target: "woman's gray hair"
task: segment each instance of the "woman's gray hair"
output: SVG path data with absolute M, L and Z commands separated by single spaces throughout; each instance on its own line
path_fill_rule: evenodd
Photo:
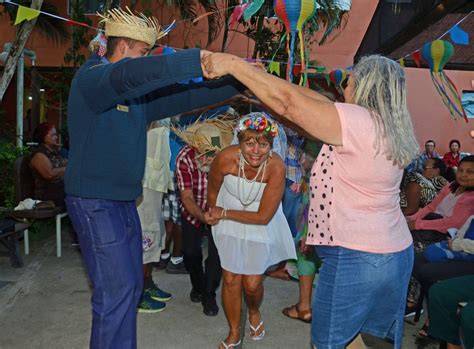
M 356 64 L 352 76 L 354 89 L 351 102 L 366 108 L 370 111 L 376 126 L 376 135 L 375 146 L 378 152 L 382 148 L 388 159 L 401 168 L 405 167 L 419 154 L 419 145 L 415 137 L 412 121 L 407 106 L 405 73 L 397 62 L 379 55 L 372 55 L 363 58 Z

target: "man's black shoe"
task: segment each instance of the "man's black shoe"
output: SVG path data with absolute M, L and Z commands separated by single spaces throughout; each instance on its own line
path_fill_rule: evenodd
M 201 303 L 202 301 L 202 294 L 198 292 L 193 289 L 192 289 L 190 293 L 190 298 L 191 302 L 196 303 Z
M 213 298 L 209 299 L 203 300 L 202 304 L 203 306 L 203 313 L 208 316 L 215 316 L 218 314 L 219 310 L 218 306 L 217 306 L 215 298 Z

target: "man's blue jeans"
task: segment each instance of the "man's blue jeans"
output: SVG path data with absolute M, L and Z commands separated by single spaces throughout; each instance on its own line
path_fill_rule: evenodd
M 298 222 L 297 221 L 298 217 L 297 216 L 301 201 L 301 192 L 297 193 L 293 192 L 290 187 L 294 182 L 288 179 L 285 179 L 285 190 L 284 195 L 282 201 L 282 206 L 283 212 L 287 220 L 293 237 L 297 236 L 297 226 Z
M 136 327 L 136 316 L 137 306 L 143 290 L 143 271 L 141 226 L 134 201 L 115 201 L 99 199 L 89 199 L 71 196 L 66 196 L 66 203 L 69 215 L 80 242 L 81 252 L 87 271 L 93 286 L 92 305 L 92 328 L 90 342 L 90 348 L 136 348 L 137 344 Z

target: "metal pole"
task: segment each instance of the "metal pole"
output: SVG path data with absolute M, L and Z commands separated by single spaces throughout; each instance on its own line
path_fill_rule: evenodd
M 16 131 L 17 141 L 17 147 L 22 148 L 23 144 L 23 108 L 24 84 L 24 54 L 22 53 L 18 61 L 17 68 L 17 127 Z

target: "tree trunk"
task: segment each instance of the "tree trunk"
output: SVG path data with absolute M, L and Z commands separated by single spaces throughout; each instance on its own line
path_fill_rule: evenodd
M 35 25 L 37 17 L 29 21 L 26 21 L 21 24 L 16 36 L 6 60 L 3 74 L 0 78 L 0 103 L 3 99 L 3 97 L 14 75 L 18 60 Z M 42 6 L 43 0 L 33 0 L 31 6 L 32 10 L 33 9 L 39 10 Z

